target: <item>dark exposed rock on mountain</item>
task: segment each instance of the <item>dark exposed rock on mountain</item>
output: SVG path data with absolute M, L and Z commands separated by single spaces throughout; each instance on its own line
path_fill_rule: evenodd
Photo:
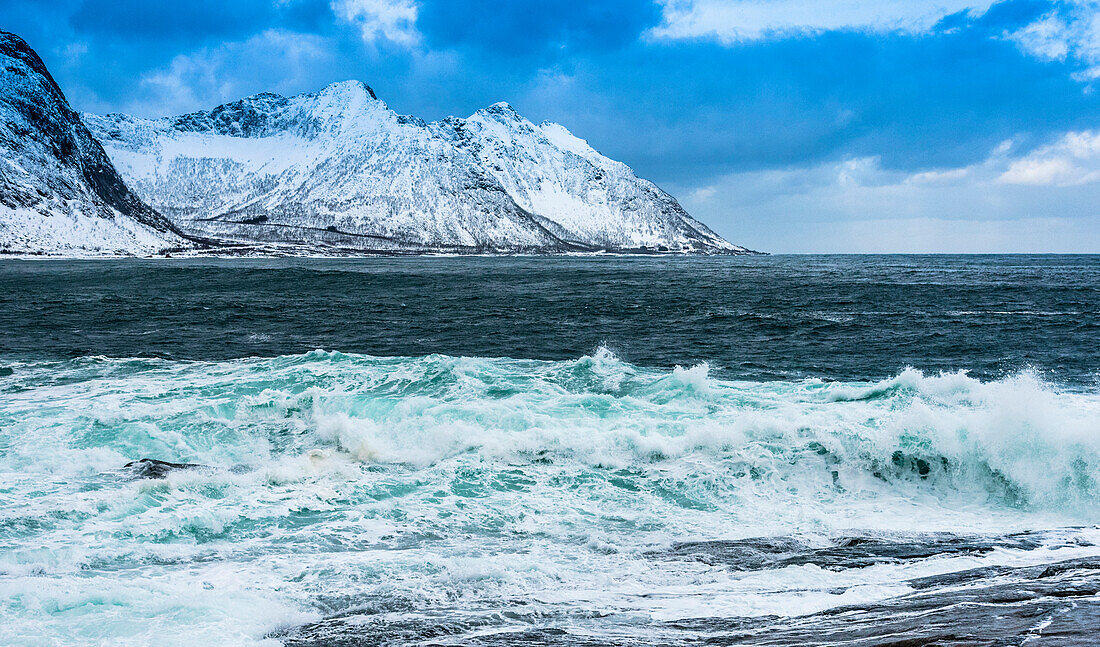
M 37 55 L 20 37 L 0 30 L 0 251 L 11 253 L 150 253 L 187 243 L 175 226 L 131 192 L 102 148 L 69 105 L 66 98 Z

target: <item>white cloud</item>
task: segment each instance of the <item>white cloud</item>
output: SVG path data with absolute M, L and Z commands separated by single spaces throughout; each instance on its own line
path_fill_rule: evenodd
M 419 6 L 412 0 L 332 0 L 331 6 L 337 17 L 344 21 L 358 26 L 365 41 L 372 43 L 381 38 L 403 45 L 414 45 L 420 42 L 420 35 L 416 28 Z
M 1022 158 L 1012 161 L 1007 168 L 997 179 L 999 183 L 1038 186 L 1069 186 L 1100 182 L 1100 133 L 1085 131 L 1068 133 L 1055 143 L 1037 150 Z
M 160 116 L 210 108 L 223 102 L 235 100 L 264 90 L 288 94 L 315 87 L 317 70 L 322 69 L 330 56 L 327 41 L 319 36 L 279 30 L 268 30 L 242 41 L 228 42 L 213 48 L 206 48 L 175 57 L 167 67 L 152 71 L 139 78 L 139 96 L 124 108 L 126 112 L 142 116 Z
M 949 184 L 965 178 L 971 169 L 965 168 L 954 168 L 956 169 L 933 170 L 914 174 L 905 179 L 905 183 L 928 185 L 935 185 Z
M 1041 59 L 1063 61 L 1070 59 L 1081 63 L 1084 68 L 1075 75 L 1081 80 L 1090 81 L 1100 77 L 1100 0 L 1068 0 L 1057 5 L 1036 21 L 1006 36 L 1023 50 Z
M 726 43 L 757 40 L 773 36 L 786 36 L 840 30 L 925 32 L 946 16 L 965 11 L 978 16 L 985 12 L 996 0 L 658 0 L 663 7 L 663 23 L 651 32 L 651 36 L 659 38 L 713 38 Z
M 1023 49 L 1033 55 L 1046 60 L 1064 60 L 1069 52 L 1068 26 L 1060 17 L 1053 12 L 1015 32 L 1008 34 L 1009 39 L 1014 41 Z
M 728 44 L 845 30 L 881 33 L 889 32 L 926 33 L 948 15 L 964 12 L 979 17 L 1000 0 L 655 0 L 662 6 L 663 22 L 647 34 L 652 38 L 663 39 L 705 38 Z M 1051 4 L 1051 9 L 1033 22 L 1014 31 L 1004 33 L 1003 37 L 1016 43 L 1022 51 L 1043 60 L 1076 62 L 1080 68 L 1072 75 L 1081 82 L 1091 82 L 1100 79 L 1100 0 L 1065 0 Z
M 706 187 L 700 187 L 691 192 L 691 199 L 696 202 L 704 202 L 708 200 L 716 194 L 717 190 L 715 187 Z
M 705 199 L 699 199 L 697 186 L 668 186 L 674 195 L 681 195 L 685 209 L 731 240 L 759 250 L 783 252 L 1100 252 L 1100 133 L 1076 132 L 1064 135 L 1054 143 L 1024 155 L 1013 154 L 1013 142 L 1004 142 L 991 151 L 985 160 L 969 166 L 910 173 L 883 168 L 876 157 L 856 158 L 804 167 L 736 173 L 707 182 Z
M 1001 183 L 1040 186 L 1063 185 L 1087 182 L 1088 178 L 1080 173 L 1071 162 L 1063 158 L 1052 158 L 1048 159 L 1026 159 L 1015 162 L 999 179 Z

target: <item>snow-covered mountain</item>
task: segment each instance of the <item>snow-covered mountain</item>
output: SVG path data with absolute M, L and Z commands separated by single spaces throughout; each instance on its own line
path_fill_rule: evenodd
M 93 255 L 98 254 L 151 254 L 166 249 L 189 245 L 173 225 L 131 192 L 116 172 L 107 155 L 76 114 L 36 53 L 20 37 L 0 30 L 0 253 Z
M 495 177 L 509 194 L 522 208 L 536 215 L 545 226 L 562 240 L 580 245 L 612 249 L 664 249 L 678 251 L 745 252 L 743 248 L 733 246 L 686 213 L 676 200 L 649 181 L 637 177 L 627 165 L 607 158 L 558 123 L 546 122 L 537 126 L 521 116 L 507 103 L 497 103 L 465 119 L 450 118 L 432 126 L 477 158 L 483 168 Z
M 266 92 L 204 112 L 157 119 L 141 119 L 119 114 L 83 117 L 135 193 L 190 234 L 233 241 L 291 245 L 321 250 L 543 252 L 614 250 L 716 253 L 746 253 L 689 216 L 673 198 L 648 181 L 637 178 L 627 166 L 604 157 L 556 123 L 532 124 L 505 104 L 496 104 L 465 119 L 451 118 L 432 123 L 393 112 L 365 84 L 355 81 L 332 84 L 320 92 L 286 98 Z

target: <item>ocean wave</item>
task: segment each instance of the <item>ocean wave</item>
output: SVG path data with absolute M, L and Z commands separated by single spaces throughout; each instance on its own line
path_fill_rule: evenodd
M 223 468 L 242 465 L 276 479 L 296 478 L 329 468 L 346 474 L 374 464 L 419 471 L 464 464 L 553 466 L 576 474 L 628 472 L 632 488 L 675 491 L 684 505 L 725 509 L 749 499 L 765 502 L 769 495 L 833 501 L 890 494 L 955 498 L 1006 507 L 1067 512 L 1091 519 L 1100 500 L 1100 393 L 1062 390 L 1029 371 L 984 383 L 961 372 L 928 376 L 912 368 L 879 383 L 741 382 L 713 378 L 706 364 L 663 371 L 634 366 L 602 348 L 591 355 L 564 362 L 458 357 L 381 358 L 322 351 L 296 356 L 208 363 L 96 358 L 13 366 L 11 375 L 0 377 L 0 413 L 7 470 L 90 473 L 143 457 L 208 464 Z

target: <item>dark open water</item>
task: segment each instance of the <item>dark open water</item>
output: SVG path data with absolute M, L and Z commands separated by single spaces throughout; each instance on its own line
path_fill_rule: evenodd
M 0 645 L 666 645 L 739 644 L 1078 645 L 1094 640 L 1100 629 L 1100 257 L 1065 256 L 742 258 L 421 258 L 232 260 L 0 261 Z M 188 465 L 124 465 L 145 457 Z
M 389 258 L 322 260 L 7 261 L 0 266 L 0 354 L 69 358 L 90 355 L 210 360 L 303 353 L 317 348 L 383 356 L 446 355 L 571 360 L 604 346 L 633 364 L 668 368 L 707 361 L 722 376 L 761 380 L 813 377 L 838 380 L 883 379 L 909 366 L 926 371 L 967 370 L 980 379 L 995 378 L 1030 367 L 1055 380 L 1093 384 L 1100 360 L 1100 256 L 782 256 L 711 258 Z

